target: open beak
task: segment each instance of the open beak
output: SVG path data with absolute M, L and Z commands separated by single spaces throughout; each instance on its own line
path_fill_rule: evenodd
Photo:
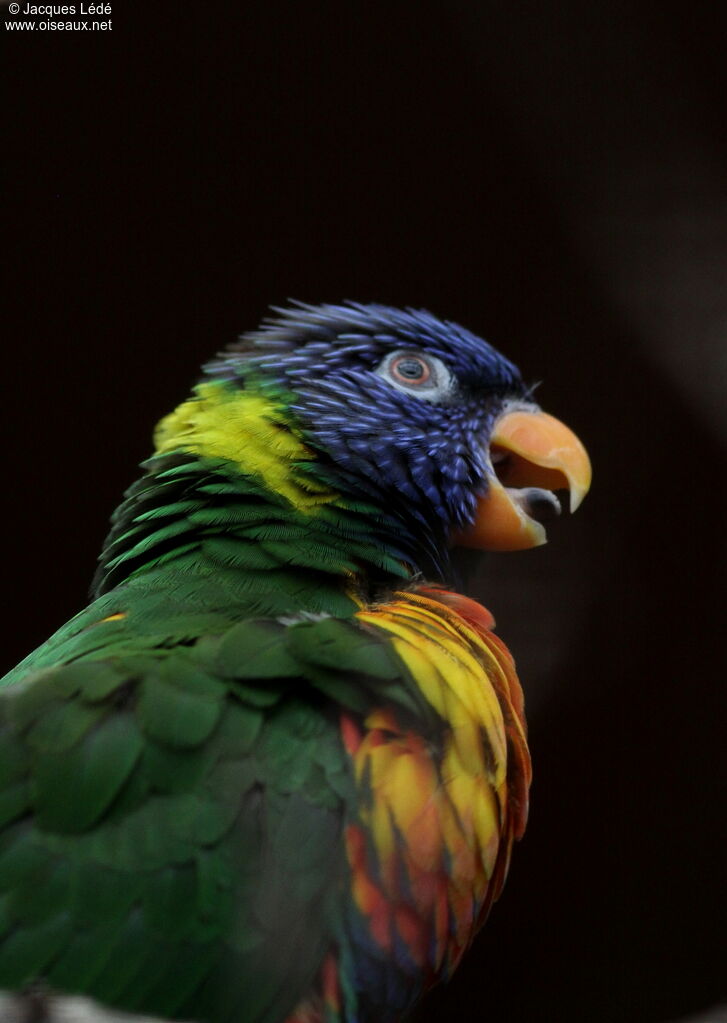
M 520 550 L 543 544 L 547 540 L 545 524 L 560 513 L 560 504 L 554 491 L 567 489 L 570 494 L 570 512 L 575 511 L 587 493 L 591 483 L 591 465 L 585 449 L 574 433 L 558 420 L 534 407 L 525 409 L 521 406 L 505 412 L 496 422 L 490 442 L 490 459 L 493 471 L 487 493 L 479 499 L 475 522 L 455 536 L 454 545 L 491 550 Z

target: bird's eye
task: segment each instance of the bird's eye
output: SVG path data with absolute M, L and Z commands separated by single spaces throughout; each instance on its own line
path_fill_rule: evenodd
M 376 369 L 376 373 L 399 390 L 410 393 L 426 400 L 436 402 L 445 402 L 452 399 L 455 389 L 455 380 L 448 368 L 441 360 L 429 354 L 425 355 L 418 351 L 397 350 L 388 354 Z
M 420 385 L 426 383 L 431 376 L 430 367 L 424 358 L 414 355 L 399 355 L 390 362 L 389 371 L 394 378 L 401 383 L 412 385 Z

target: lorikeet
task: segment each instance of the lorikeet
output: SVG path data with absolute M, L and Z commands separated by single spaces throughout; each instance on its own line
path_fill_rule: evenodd
M 99 564 L 92 603 L 7 676 L 0 694 L 0 990 L 40 983 L 51 990 L 86 994 L 107 1005 L 163 1017 L 221 1023 L 398 1021 L 432 982 L 450 976 L 503 886 L 512 844 L 525 827 L 530 770 L 521 691 L 509 653 L 495 633 L 489 611 L 448 589 L 452 545 L 514 550 L 545 542 L 544 520 L 560 507 L 553 491 L 568 488 L 573 509 L 589 488 L 590 468 L 583 446 L 565 426 L 539 410 L 515 366 L 476 335 L 424 312 L 348 304 L 287 307 L 208 364 L 192 395 L 156 428 L 155 452 L 117 510 Z

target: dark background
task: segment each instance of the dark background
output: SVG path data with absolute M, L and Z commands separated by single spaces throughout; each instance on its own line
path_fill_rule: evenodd
M 718 1002 L 727 995 L 725 846 L 724 549 L 727 311 L 725 64 L 722 27 L 710 7 L 562 1 L 532 7 L 502 2 L 456 0 L 443 6 L 215 4 L 168 8 L 116 3 L 111 33 L 3 33 L 5 216 L 10 218 L 2 412 L 5 662 L 7 669 L 83 604 L 110 512 L 149 449 L 152 424 L 184 396 L 200 362 L 259 320 L 270 302 L 351 298 L 425 307 L 482 333 L 540 381 L 540 402 L 575 428 L 590 450 L 596 474 L 592 493 L 575 519 L 558 524 L 546 549 L 466 563 L 467 589 L 490 607 L 519 662 L 528 697 L 535 771 L 530 829 L 516 855 L 505 895 L 453 983 L 431 996 L 419 1019 L 537 1023 L 668 1021 Z

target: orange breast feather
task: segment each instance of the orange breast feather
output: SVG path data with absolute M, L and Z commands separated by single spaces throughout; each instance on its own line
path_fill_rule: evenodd
M 403 724 L 389 707 L 376 708 L 362 723 L 343 715 L 342 736 L 353 759 L 361 796 L 355 820 L 349 824 L 346 837 L 355 903 L 368 924 L 371 937 L 384 950 L 407 948 L 412 966 L 428 980 L 451 973 L 501 890 L 507 871 L 512 841 L 524 833 L 531 769 L 525 734 L 522 693 L 509 652 L 492 631 L 493 620 L 487 611 L 471 599 L 431 587 L 396 594 L 388 603 L 358 612 L 358 620 L 387 633 L 407 673 L 443 722 L 441 742 L 426 740 L 410 723 Z

